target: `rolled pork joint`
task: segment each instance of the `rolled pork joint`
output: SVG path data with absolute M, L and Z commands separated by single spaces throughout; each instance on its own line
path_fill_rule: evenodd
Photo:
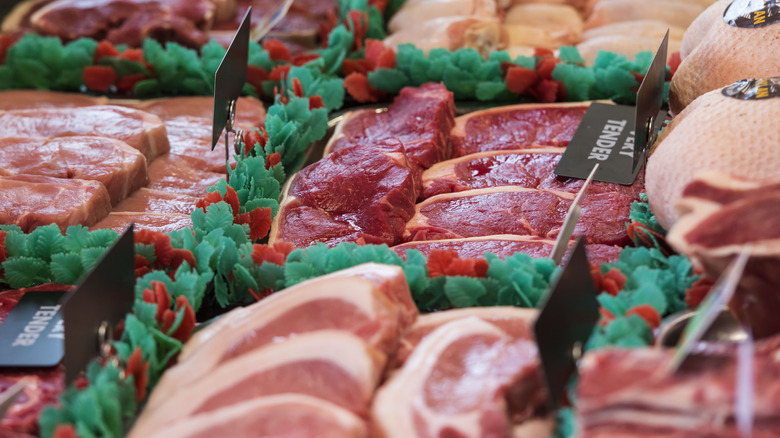
M 494 51 L 504 49 L 507 45 L 507 36 L 500 21 L 496 18 L 462 17 L 445 17 L 426 21 L 418 26 L 404 29 L 393 34 L 384 40 L 385 45 L 397 51 L 400 44 L 413 43 L 417 47 L 427 52 L 435 48 L 443 48 L 451 51 L 463 48 L 472 48 L 477 50 L 485 57 Z
M 684 188 L 700 170 L 713 170 L 727 172 L 739 176 L 759 179 L 777 176 L 780 165 L 780 156 L 776 152 L 780 139 L 780 131 L 765 128 L 776 124 L 776 115 L 780 109 L 780 98 L 750 98 L 750 93 L 728 97 L 719 89 L 707 93 L 698 98 L 672 121 L 661 134 L 649 158 L 645 183 L 650 205 L 660 225 L 668 230 L 680 217 L 674 207 Z M 770 89 L 758 85 L 769 83 L 757 82 L 753 94 Z M 772 97 L 768 90 L 767 97 Z M 742 89 L 742 84 L 736 87 Z
M 684 34 L 688 31 L 683 27 L 670 25 L 661 20 L 640 19 L 636 20 L 617 22 L 584 31 L 582 36 L 583 40 L 587 40 L 603 36 L 624 37 L 646 37 L 655 38 L 659 44 L 668 29 L 670 33 L 670 40 L 682 41 Z M 656 46 L 653 50 L 657 50 Z
M 581 438 L 614 438 L 623 437 L 650 438 L 669 437 L 674 438 L 735 437 L 740 436 L 735 424 L 735 386 L 736 361 L 734 349 L 714 349 L 717 353 L 704 353 L 688 359 L 674 375 L 665 371 L 674 353 L 674 349 L 648 348 L 623 349 L 608 348 L 587 353 L 581 362 L 576 408 L 579 421 Z M 755 348 L 755 415 L 751 437 L 767 438 L 780 436 L 780 424 L 777 420 L 777 413 L 780 409 L 777 377 L 780 372 L 780 339 L 776 336 L 761 342 L 757 342 Z
M 472 17 L 495 18 L 498 13 L 498 7 L 495 0 L 412 0 L 404 3 L 402 7 L 394 14 L 388 24 L 388 30 L 392 33 L 419 26 L 429 20 L 445 17 Z
M 736 25 L 728 24 L 725 18 L 733 18 L 732 5 L 745 4 L 749 2 L 731 2 L 723 0 L 716 3 L 697 20 L 690 33 L 686 33 L 687 42 L 683 42 L 686 55 L 672 79 L 669 94 L 670 109 L 674 114 L 678 114 L 698 97 L 710 91 L 746 78 L 776 76 L 780 70 L 780 45 L 775 44 L 780 37 L 780 24 L 774 23 L 775 17 L 758 14 L 755 19 L 756 24 L 732 20 Z
M 570 6 L 561 4 L 532 4 L 515 5 L 507 11 L 504 21 L 510 36 L 510 44 L 514 46 L 527 45 L 555 49 L 563 45 L 573 45 L 580 41 L 583 30 L 583 21 L 576 9 Z M 522 28 L 534 28 L 543 33 L 547 40 L 546 44 L 533 44 L 534 40 L 524 41 L 520 34 Z
M 576 46 L 580 54 L 588 65 L 593 65 L 599 52 L 606 51 L 617 53 L 625 56 L 629 59 L 633 59 L 638 52 L 649 51 L 655 53 L 660 45 L 663 35 L 659 37 L 652 36 L 624 35 L 604 35 L 588 39 Z M 674 53 L 679 52 L 681 45 L 681 40 L 670 39 L 667 54 L 667 62 L 670 60 Z
M 701 172 L 684 190 L 677 206 L 682 216 L 668 234 L 668 241 L 675 249 L 688 256 L 712 278 L 717 278 L 745 244 L 752 244 L 752 252 L 735 295 L 729 305 L 732 311 L 742 323 L 750 326 L 754 335 L 759 338 L 780 333 L 780 322 L 777 317 L 780 307 L 780 295 L 776 289 L 780 281 L 780 272 L 777 268 L 780 264 L 780 177 L 762 180 L 747 179 L 720 172 Z

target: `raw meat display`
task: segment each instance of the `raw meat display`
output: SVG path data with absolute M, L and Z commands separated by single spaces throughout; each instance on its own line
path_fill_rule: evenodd
M 145 437 L 164 426 L 182 424 L 232 409 L 240 404 L 283 394 L 300 394 L 309 396 L 327 410 L 333 405 L 341 407 L 363 419 L 367 419 L 370 400 L 384 370 L 387 358 L 396 348 L 401 332 L 413 323 L 417 313 L 402 269 L 396 266 L 365 264 L 301 283 L 250 306 L 234 310 L 194 336 L 179 356 L 179 363 L 165 374 L 155 389 L 144 412 L 135 425 L 129 436 Z
M 9 175 L 38 175 L 64 179 L 77 179 L 98 181 L 104 185 L 110 197 L 112 204 L 116 205 L 134 191 L 148 183 L 146 160 L 140 152 L 121 141 L 102 137 L 75 137 L 32 138 L 12 137 L 0 138 L 0 174 Z
M 149 183 L 148 188 L 156 190 L 161 190 L 201 197 L 206 195 L 208 187 L 217 185 L 218 181 L 224 178 L 224 174 L 200 170 L 192 167 L 187 162 L 169 154 L 166 154 L 153 161 L 148 167 Z
M 431 240 L 410 242 L 394 246 L 393 249 L 403 257 L 408 250 L 417 250 L 427 257 L 433 249 L 444 250 L 455 250 L 460 258 L 482 258 L 489 252 L 501 258 L 505 258 L 517 253 L 523 253 L 535 258 L 549 257 L 556 241 L 532 236 L 508 235 L 494 235 L 456 239 Z M 591 264 L 611 263 L 617 261 L 622 247 L 613 245 L 593 244 L 586 244 L 588 259 Z M 569 247 L 573 247 L 574 241 L 570 241 Z
M 417 310 L 412 300 L 403 272 L 399 267 L 373 264 L 364 264 L 296 285 L 250 306 L 234 310 L 207 328 L 198 332 L 184 348 L 179 358 L 179 363 L 168 371 L 153 392 L 147 406 L 152 410 L 178 391 L 190 385 L 193 380 L 210 373 L 223 364 L 259 349 L 267 344 L 292 336 L 319 330 L 342 330 L 358 335 L 370 346 L 388 355 L 395 349 L 400 333 L 416 319 Z
M 455 17 L 437 18 L 428 20 L 417 26 L 405 28 L 398 32 L 394 33 L 384 40 L 385 45 L 397 50 L 399 44 L 414 43 L 416 47 L 423 50 L 427 53 L 432 49 L 443 48 L 451 51 L 463 48 L 473 48 L 485 56 L 494 51 L 499 50 L 506 46 L 507 36 L 498 18 L 484 18 L 472 16 L 464 17 Z
M 474 153 L 488 151 L 524 149 L 552 146 L 560 147 L 567 146 L 590 104 L 589 102 L 558 104 L 524 104 L 500 107 L 474 112 L 458 117 L 450 139 L 453 149 L 453 156 L 461 156 Z
M 207 118 L 180 116 L 164 120 L 170 144 L 170 155 L 186 162 L 194 168 L 206 171 L 225 174 L 227 171 L 224 144 L 220 143 L 212 151 L 212 120 Z M 230 162 L 234 164 L 233 152 L 231 150 Z
M 445 311 L 421 315 L 414 324 L 405 332 L 395 356 L 394 367 L 402 366 L 421 341 L 440 327 L 453 321 L 474 317 L 478 318 L 495 326 L 500 329 L 507 335 L 514 339 L 522 339 L 533 340 L 533 325 L 538 315 L 538 310 L 530 308 L 508 307 L 492 307 L 453 309 Z
M 195 205 L 199 198 L 189 195 L 158 190 L 153 189 L 141 188 L 114 208 L 112 212 L 145 212 L 168 213 L 188 215 L 195 209 Z
M 585 23 L 585 28 L 590 29 L 614 23 L 642 19 L 652 19 L 659 20 L 672 25 L 687 28 L 704 9 L 701 5 L 682 1 L 668 0 L 656 0 L 651 3 L 640 0 L 600 0 L 593 8 Z
M 235 7 L 235 2 L 207 0 L 138 0 L 134 1 L 118 0 L 56 0 L 37 11 L 29 18 L 32 25 L 39 33 L 57 36 L 65 40 L 73 40 L 84 37 L 108 40 L 115 44 L 126 44 L 139 48 L 144 38 L 166 37 L 188 47 L 199 47 L 209 41 L 205 31 L 213 24 L 218 3 L 231 4 Z
M 764 128 L 774 123 L 773 114 L 780 109 L 780 99 L 774 98 L 746 100 L 724 96 L 720 90 L 713 90 L 698 98 L 672 121 L 661 133 L 648 160 L 646 185 L 650 206 L 660 225 L 668 229 L 680 218 L 674 207 L 685 187 L 699 171 L 706 170 L 720 171 L 743 177 L 758 179 L 780 176 L 778 154 L 774 153 L 780 140 L 780 132 Z
M 403 89 L 386 111 L 365 110 L 351 113 L 341 122 L 328 143 L 324 154 L 337 151 L 350 146 L 380 143 L 386 140 L 397 139 L 401 142 L 410 161 L 424 168 L 428 168 L 435 163 L 450 158 L 451 154 L 448 144 L 449 133 L 453 126 L 455 114 L 453 94 L 440 84 L 429 83 L 415 88 L 408 87 Z
M 74 179 L 63 179 L 34 175 L 16 175 L 14 176 L 0 176 L 0 191 L 3 195 L 0 199 L 0 224 L 12 224 L 21 227 L 23 231 L 30 232 L 39 226 L 56 223 L 64 232 L 68 226 L 81 224 L 92 225 L 104 218 L 112 208 L 109 194 L 100 182 Z
M 660 37 L 652 36 L 637 36 L 607 35 L 589 38 L 576 46 L 580 54 L 587 64 L 594 64 L 595 60 L 600 52 L 605 51 L 623 54 L 632 54 L 647 51 L 655 53 L 658 49 L 663 38 L 663 33 Z M 667 62 L 670 62 L 675 54 L 680 51 L 681 45 L 681 40 L 675 40 L 670 38 L 667 50 Z
M 509 36 L 509 44 L 514 47 L 521 46 L 528 46 L 532 48 L 541 47 L 549 49 L 556 49 L 561 46 L 577 44 L 581 40 L 583 29 L 583 21 L 579 13 L 574 7 L 564 4 L 522 3 L 513 6 L 507 11 L 504 17 L 505 28 Z
M 420 0 L 405 2 L 403 7 L 394 15 L 388 23 L 388 31 L 395 32 L 420 26 L 426 21 L 437 18 L 448 17 L 466 17 L 473 16 L 490 18 L 497 15 L 498 7 L 495 0 L 435 0 L 431 1 Z
M 5 91 L 0 91 L 0 110 L 5 111 L 10 110 L 33 109 L 60 108 L 72 108 L 107 104 L 109 100 L 105 97 L 93 97 L 78 93 L 71 93 L 37 90 L 7 90 Z
M 735 374 L 736 362 L 734 353 L 702 354 L 689 358 L 674 375 L 666 371 L 674 350 L 657 348 L 624 349 L 610 348 L 586 354 L 580 366 L 580 380 L 577 399 L 577 409 L 583 438 L 609 438 L 622 436 L 643 437 L 671 437 L 740 436 L 735 424 Z M 760 389 L 753 400 L 754 416 L 751 436 L 763 438 L 778 436 L 780 428 L 776 420 L 778 408 L 776 375 L 780 370 L 780 363 L 776 358 L 780 348 L 780 338 L 775 337 L 756 344 L 755 355 L 755 387 Z
M 143 229 L 167 233 L 188 227 L 192 228 L 192 222 L 189 214 L 156 213 L 150 212 L 111 212 L 104 218 L 91 227 L 91 229 L 111 229 L 119 233 L 124 232 L 131 223 L 135 224 L 134 230 L 141 230 Z
M 741 322 L 750 327 L 755 337 L 764 337 L 780 333 L 780 324 L 776 316 L 776 309 L 780 307 L 780 299 L 776 286 L 780 281 L 780 276 L 776 267 L 780 259 L 777 249 L 779 239 L 778 222 L 780 203 L 780 177 L 763 180 L 745 179 L 720 172 L 701 172 L 685 189 L 677 205 L 682 217 L 670 230 L 668 241 L 674 248 L 690 257 L 713 278 L 719 277 L 728 264 L 742 249 L 742 245 L 751 244 L 753 248 L 734 297 L 728 305 Z
M 31 434 L 37 434 L 39 430 L 37 420 L 44 407 L 57 402 L 57 397 L 64 389 L 64 370 L 60 365 L 53 367 L 27 368 L 10 368 L 0 369 L 0 395 L 23 378 L 31 379 L 29 384 L 0 420 L 0 436 L 11 438 L 25 438 Z M 24 294 L 42 291 L 69 291 L 73 289 L 73 285 L 46 284 L 33 287 L 15 290 L 0 291 L 0 326 Z
M 107 137 L 123 141 L 143 154 L 148 162 L 170 150 L 164 123 L 157 117 L 141 111 L 115 106 L 91 106 L 93 107 L 18 110 L 0 111 L 0 137 L 46 137 L 69 136 L 88 136 Z
M 551 190 L 573 193 L 578 193 L 585 180 L 557 176 L 553 173 L 564 151 L 547 149 L 529 149 L 517 151 L 496 151 L 477 153 L 439 163 L 424 172 L 422 176 L 423 192 L 422 199 L 445 193 L 459 192 L 474 189 L 503 186 L 515 186 L 527 188 Z M 594 181 L 589 185 L 588 193 L 605 193 L 618 192 L 638 199 L 643 186 L 641 173 L 632 186 L 622 186 L 617 184 Z
M 224 407 L 258 398 L 289 393 L 307 395 L 330 402 L 361 417 L 366 418 L 370 400 L 386 362 L 386 356 L 373 349 L 357 336 L 346 331 L 334 330 L 318 330 L 308 333 L 298 334 L 282 342 L 273 343 L 226 362 L 205 376 L 182 388 L 153 409 L 147 409 L 135 424 L 130 437 L 145 437 L 164 427 L 190 417 L 216 411 Z
M 372 409 L 374 436 L 384 437 L 471 436 L 506 436 L 510 425 L 509 408 L 519 421 L 532 414 L 539 401 L 544 402 L 538 370 L 536 346 L 534 342 L 522 339 L 514 339 L 495 326 L 473 316 L 444 324 L 424 338 L 398 371 L 377 391 Z
M 769 24 L 753 26 L 737 26 L 728 24 L 724 17 L 731 6 L 764 5 L 759 2 L 733 2 L 722 0 L 711 6 L 709 11 L 703 14 L 695 27 L 695 31 L 686 37 L 694 40 L 686 44 L 686 54 L 672 80 L 669 93 L 669 103 L 672 113 L 678 114 L 698 97 L 710 91 L 747 78 L 776 76 L 780 70 L 777 45 L 771 42 L 780 37 L 780 26 L 756 17 L 757 24 Z M 736 16 L 743 15 L 736 11 Z
M 574 196 L 569 193 L 504 186 L 434 196 L 417 205 L 415 216 L 407 223 L 404 241 L 451 239 L 503 234 L 527 235 L 555 239 L 559 232 Z M 630 205 L 633 199 L 621 193 L 597 193 L 585 195 L 580 204 L 582 212 L 574 233 L 584 235 L 588 243 L 598 243 L 610 245 L 626 245 L 628 240 L 625 223 L 629 221 Z
M 683 42 L 683 35 L 687 32 L 691 32 L 692 26 L 687 30 L 683 27 L 677 26 L 671 26 L 667 23 L 661 20 L 645 19 L 622 21 L 586 30 L 583 34 L 583 39 L 588 40 L 594 38 L 607 36 L 616 37 L 649 37 L 654 38 L 656 42 L 660 41 L 664 36 L 668 30 L 670 33 L 670 44 L 674 41 Z M 658 47 L 652 49 L 654 52 Z
M 284 195 L 281 208 L 273 222 L 269 242 L 283 241 L 291 243 L 298 247 L 305 247 L 319 241 L 334 246 L 340 242 L 361 240 L 371 243 L 392 245 L 399 242 L 406 223 L 414 214 L 415 202 L 420 192 L 420 168 L 408 160 L 401 141 L 385 140 L 381 143 L 373 143 L 369 146 L 358 145 L 340 149 L 327 155 L 319 161 L 305 168 L 292 178 Z
M 247 438 L 261 436 L 285 438 L 365 438 L 369 435 L 364 421 L 350 412 L 333 404 L 317 398 L 295 394 L 282 394 L 266 397 L 260 397 L 224 408 L 185 419 L 171 426 L 154 432 L 150 437 L 157 438 L 206 438 L 225 434 L 233 438 Z
M 158 116 L 165 122 L 175 118 L 185 116 L 209 119 L 213 119 L 213 112 L 214 98 L 209 96 L 189 96 L 185 97 L 174 97 L 137 101 L 121 105 L 126 106 L 151 113 Z M 246 96 L 238 99 L 236 105 L 236 117 L 235 122 L 257 127 L 262 126 L 266 114 L 264 104 L 255 98 Z

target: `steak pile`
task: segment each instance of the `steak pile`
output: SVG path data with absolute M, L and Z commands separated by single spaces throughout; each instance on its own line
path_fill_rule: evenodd
M 345 241 L 388 244 L 403 256 L 411 248 L 426 254 L 435 249 L 455 250 L 461 257 L 482 257 L 486 251 L 505 257 L 521 251 L 541 258 L 549 255 L 572 201 L 583 184 L 583 180 L 557 177 L 553 172 L 590 103 L 517 105 L 478 111 L 455 118 L 452 97 L 442 85 L 430 83 L 417 88 L 404 88 L 388 110 L 361 110 L 347 114 L 337 127 L 326 148 L 324 158 L 294 176 L 283 197 L 281 211 L 272 227 L 271 243 L 279 239 L 303 248 L 320 241 L 332 246 Z M 638 200 L 644 184 L 640 177 L 631 187 L 595 181 L 582 201 L 582 216 L 574 233 L 584 234 L 594 262 L 616 261 L 622 246 L 629 243 L 626 227 L 632 202 Z M 416 169 L 422 170 L 421 183 L 415 173 Z M 396 171 L 389 174 L 388 165 Z
M 190 215 L 198 199 L 207 193 L 207 188 L 216 184 L 226 173 L 225 152 L 211 150 L 211 116 L 214 101 L 207 97 L 188 97 L 153 100 L 119 106 L 104 105 L 107 100 L 74 94 L 38 91 L 0 91 L 0 182 L 5 196 L 0 199 L 0 224 L 17 224 L 28 232 L 38 226 L 54 223 L 64 230 L 72 224 L 122 231 L 133 221 L 138 229 L 172 231 L 191 225 Z M 262 103 L 249 97 L 238 100 L 238 124 L 245 129 L 262 124 L 265 114 Z

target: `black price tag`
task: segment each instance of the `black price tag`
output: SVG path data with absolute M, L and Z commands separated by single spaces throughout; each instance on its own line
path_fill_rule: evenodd
M 635 157 L 634 129 L 635 107 L 592 102 L 554 171 L 555 175 L 583 179 L 587 179 L 596 163 L 600 165 L 594 176 L 594 180 L 627 185 L 633 184 L 639 170 L 632 167 Z
M 660 114 L 663 103 L 664 86 L 666 75 L 666 65 L 669 33 L 668 29 L 644 78 L 637 91 L 635 123 L 637 153 L 634 154 L 632 170 L 638 170 L 640 162 L 646 164 L 647 151 L 655 140 L 658 132 L 657 122 L 665 117 L 665 114 Z
M 214 103 L 212 141 L 212 151 L 218 142 L 223 131 L 235 113 L 235 108 L 231 108 L 232 104 L 239 98 L 247 77 L 248 56 L 251 25 L 251 6 L 247 11 L 222 61 L 215 74 L 214 91 Z M 226 143 L 226 148 L 230 147 Z
M 0 327 L 0 367 L 50 367 L 59 364 L 63 357 L 63 351 L 64 327 L 60 301 L 67 291 L 33 291 L 25 293 L 11 311 Z
M 582 236 L 577 242 L 570 258 L 548 295 L 534 326 L 534 330 L 548 392 L 548 405 L 554 411 L 560 407 L 562 397 L 569 379 L 576 370 L 576 363 L 584 349 L 586 343 L 599 319 L 599 307 Z
M 66 385 L 74 381 L 91 360 L 99 356 L 101 352 L 98 340 L 98 330 L 102 324 L 107 323 L 111 327 L 116 326 L 132 308 L 134 301 L 134 238 L 132 223 L 97 264 L 87 275 L 76 289 L 66 295 L 62 303 L 65 334 L 64 362 L 65 366 L 65 381 Z

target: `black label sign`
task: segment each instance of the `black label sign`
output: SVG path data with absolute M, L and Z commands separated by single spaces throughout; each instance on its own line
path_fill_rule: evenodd
M 599 307 L 587 257 L 584 240 L 581 236 L 575 245 L 568 263 L 563 268 L 557 280 L 546 297 L 541 311 L 534 325 L 534 331 L 538 346 L 540 358 L 548 391 L 548 403 L 552 410 L 558 409 L 567 384 L 572 375 L 576 370 L 576 362 L 584 351 L 584 347 L 599 319 Z
M 0 327 L 0 367 L 48 367 L 56 365 L 62 360 L 64 352 L 64 326 L 60 302 L 66 291 L 35 291 L 25 293 L 11 311 Z
M 586 179 L 595 165 L 600 164 L 593 180 L 629 185 L 634 182 L 639 169 L 632 169 L 633 157 L 635 152 L 634 137 L 634 128 L 635 108 L 631 106 L 616 105 L 599 103 L 592 103 L 583 118 L 554 172 L 557 175 L 575 178 Z
M 780 96 L 780 77 L 774 77 L 765 79 L 747 79 L 736 82 L 722 89 L 722 95 L 742 100 L 757 100 L 773 98 Z
M 725 22 L 732 26 L 740 28 L 758 28 L 770 25 L 780 21 L 780 5 L 777 0 L 735 0 L 725 9 L 723 17 Z
M 214 92 L 214 104 L 212 138 L 212 150 L 214 149 L 230 119 L 235 116 L 235 108 L 230 109 L 230 104 L 239 98 L 247 77 L 249 42 L 251 23 L 251 6 L 247 11 L 232 41 L 215 73 Z

